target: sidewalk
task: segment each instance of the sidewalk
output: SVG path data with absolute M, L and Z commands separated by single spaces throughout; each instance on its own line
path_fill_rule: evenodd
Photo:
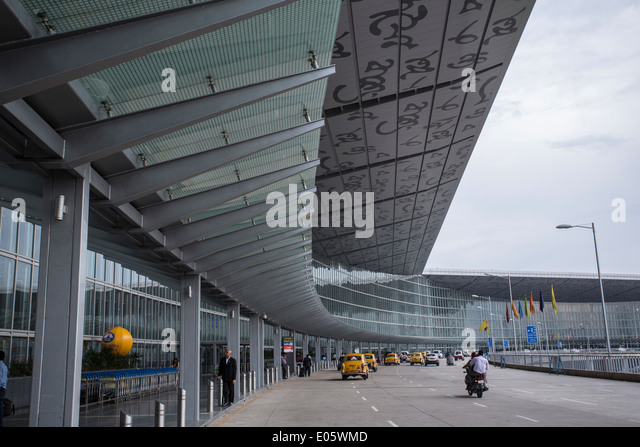
M 125 401 L 115 402 L 109 402 L 102 404 L 93 404 L 80 410 L 79 427 L 119 427 L 121 411 L 132 417 L 132 427 L 155 427 L 155 406 L 157 400 L 165 405 L 165 427 L 177 427 L 178 392 L 176 390 L 159 393 L 154 393 L 143 397 Z M 283 382 L 272 384 L 268 387 L 262 387 L 245 396 L 241 395 L 231 407 L 222 408 L 218 405 L 217 394 L 213 393 L 216 399 L 212 413 L 207 412 L 208 386 L 204 380 L 200 390 L 200 419 L 196 421 L 186 421 L 186 427 L 203 427 L 211 424 L 221 416 L 236 409 L 240 405 L 246 403 L 270 388 Z M 4 427 L 29 427 L 29 412 L 24 410 L 3 419 Z

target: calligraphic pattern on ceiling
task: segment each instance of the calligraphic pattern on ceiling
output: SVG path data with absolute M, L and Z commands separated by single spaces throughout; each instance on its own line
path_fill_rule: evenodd
M 329 79 L 324 107 L 326 124 L 321 133 L 316 184 L 319 192 L 375 192 L 375 233 L 371 238 L 355 239 L 355 228 L 315 228 L 313 249 L 322 255 L 336 259 L 346 264 L 372 270 L 401 274 L 419 274 L 423 270 L 515 49 L 534 4 L 534 0 L 352 0 L 343 2 L 332 59 L 337 72 Z M 476 83 L 474 91 L 469 91 L 469 78 L 464 69 L 474 69 Z

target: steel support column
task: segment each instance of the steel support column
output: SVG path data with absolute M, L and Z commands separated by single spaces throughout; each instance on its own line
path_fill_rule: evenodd
M 264 385 L 264 322 L 262 316 L 257 314 L 252 314 L 250 317 L 249 327 L 250 325 L 250 367 L 253 372 L 255 370 L 257 386 L 260 387 Z
M 182 280 L 181 300 L 180 363 L 180 387 L 186 391 L 187 398 L 185 419 L 189 421 L 197 421 L 199 417 L 200 391 L 200 318 L 201 290 L 201 278 L 199 274 L 184 274 Z
M 227 349 L 231 349 L 231 356 L 236 359 L 237 365 L 236 385 L 234 389 L 235 400 L 239 397 L 240 387 L 239 385 L 240 381 L 240 306 L 238 302 L 227 303 Z
M 87 243 L 90 187 L 90 168 L 86 165 L 83 171 L 86 177 L 75 177 L 64 171 L 56 171 L 45 182 L 43 200 L 39 284 L 36 312 L 35 342 L 32 355 L 34 361 L 33 368 L 29 422 L 30 426 L 79 426 L 80 385 L 84 324 Z

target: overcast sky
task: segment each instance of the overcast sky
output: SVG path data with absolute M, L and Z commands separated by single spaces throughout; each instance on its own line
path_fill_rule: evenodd
M 566 230 L 554 229 L 557 224 L 595 224 L 602 273 L 640 273 L 640 47 L 637 43 L 640 29 L 640 0 L 538 0 L 460 184 L 427 264 L 426 269 L 438 268 L 559 272 L 596 272 L 593 236 L 590 230 L 577 228 Z M 623 199 L 624 208 L 611 205 L 615 199 Z

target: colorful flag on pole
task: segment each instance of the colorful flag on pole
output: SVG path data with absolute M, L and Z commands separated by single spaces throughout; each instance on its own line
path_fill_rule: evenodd
M 479 328 L 480 331 L 483 331 L 488 330 L 488 325 L 489 327 L 487 320 L 485 319 L 482 323 Z
M 530 304 L 529 302 L 531 314 L 534 314 L 535 312 L 534 303 L 533 305 L 532 290 L 530 293 Z
M 509 323 L 510 321 L 510 315 L 509 308 L 507 303 L 505 303 L 506 307 L 506 322 Z
M 525 302 L 524 307 L 524 311 L 526 316 L 529 318 L 531 317 L 530 313 L 529 308 L 526 302 L 526 295 L 524 301 Z
M 543 294 L 540 288 L 540 297 L 539 308 L 542 313 L 544 309 L 544 303 Z
M 519 315 L 517 311 L 516 312 L 515 302 L 514 304 L 512 300 L 512 307 L 513 313 L 515 317 L 515 318 L 519 319 Z
M 553 285 L 551 285 L 551 289 L 552 305 L 553 310 L 554 314 L 557 314 L 557 306 L 553 289 Z

